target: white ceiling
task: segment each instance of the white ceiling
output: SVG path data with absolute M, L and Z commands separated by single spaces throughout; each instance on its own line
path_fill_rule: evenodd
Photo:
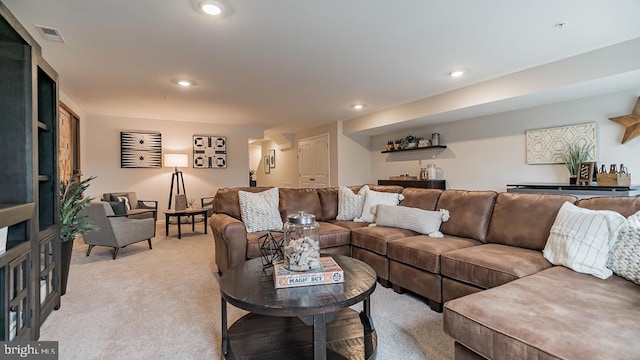
M 294 132 L 332 122 L 352 120 L 354 132 L 373 134 L 387 129 L 417 125 L 416 119 L 433 117 L 434 121 L 449 121 L 461 118 L 457 116 L 438 116 L 453 110 L 387 119 L 384 126 L 366 123 L 367 118 L 417 100 L 439 99 L 435 95 L 470 89 L 508 75 L 640 37 L 640 1 L 636 0 L 447 0 L 227 0 L 223 2 L 227 11 L 223 17 L 209 17 L 197 12 L 197 0 L 2 0 L 42 46 L 44 56 L 60 75 L 61 90 L 89 114 L 263 126 L 269 132 Z M 556 84 L 517 97 L 507 108 L 532 106 L 542 102 L 540 93 L 548 90 L 560 99 Z M 35 30 L 35 24 L 59 28 L 66 42 L 62 44 L 45 41 Z M 609 78 L 602 91 L 624 86 L 640 86 L 640 78 L 609 74 Z M 476 107 L 465 106 L 459 116 L 470 117 L 499 111 L 506 106 Z M 587 76 L 566 80 L 561 87 L 575 91 L 575 85 L 582 82 L 593 83 L 594 77 Z M 195 80 L 199 85 L 187 89 L 176 86 L 170 81 L 182 77 Z M 462 78 L 452 79 L 447 73 L 459 67 L 468 71 Z M 368 104 L 364 110 L 355 113 L 349 106 L 359 102 Z M 553 25 L 566 22 L 562 30 Z

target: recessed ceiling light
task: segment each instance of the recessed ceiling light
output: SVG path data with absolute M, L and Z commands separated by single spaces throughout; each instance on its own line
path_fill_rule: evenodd
M 222 6 L 219 4 L 215 2 L 208 1 L 204 1 L 199 4 L 201 11 L 202 11 L 206 14 L 214 16 L 218 16 L 218 15 L 222 14 Z
M 461 76 L 465 74 L 465 71 L 463 70 L 456 70 L 449 73 L 450 76 L 456 78 Z
M 360 110 L 366 107 L 366 105 L 364 104 L 354 104 L 356 105 L 352 105 L 351 108 L 355 110 Z
M 180 86 L 184 87 L 188 87 L 193 86 L 197 84 L 195 81 L 184 79 L 175 79 L 171 81 L 173 83 Z

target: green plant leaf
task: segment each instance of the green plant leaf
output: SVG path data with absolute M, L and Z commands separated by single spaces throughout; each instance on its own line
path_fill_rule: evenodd
M 60 230 L 60 235 L 61 241 L 72 241 L 79 235 L 95 227 L 85 217 L 78 214 L 93 198 L 84 196 L 85 190 L 89 187 L 90 183 L 96 177 L 93 176 L 80 181 L 74 178 L 69 179 L 66 181 L 60 181 L 59 186 Z

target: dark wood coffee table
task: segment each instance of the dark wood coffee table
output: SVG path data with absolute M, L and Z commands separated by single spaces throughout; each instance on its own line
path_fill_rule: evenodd
M 195 231 L 195 215 L 203 215 L 204 233 L 207 234 L 207 208 L 189 208 L 191 209 L 179 210 L 165 210 L 165 236 L 168 236 L 169 231 L 170 217 L 177 217 L 178 233 L 178 239 L 181 239 L 181 217 L 186 216 L 191 217 L 192 231 Z
M 345 283 L 274 289 L 273 267 L 263 267 L 261 259 L 252 259 L 229 270 L 220 279 L 222 318 L 222 348 L 223 358 L 230 359 L 368 359 L 374 356 L 377 345 L 377 337 L 370 314 L 370 296 L 376 285 L 376 275 L 374 270 L 362 261 L 344 256 L 332 256 L 344 271 Z M 250 312 L 227 329 L 227 302 Z M 363 310 L 359 313 L 348 307 L 363 301 Z

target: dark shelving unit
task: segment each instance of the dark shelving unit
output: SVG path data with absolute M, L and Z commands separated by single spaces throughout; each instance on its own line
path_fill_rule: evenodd
M 11 155 L 0 157 L 0 228 L 7 228 L 6 251 L 0 253 L 0 341 L 23 341 L 34 340 L 39 337 L 39 328 L 49 312 L 60 304 L 59 277 L 57 272 L 59 253 L 57 175 L 57 152 L 58 102 L 57 73 L 42 59 L 40 47 L 2 2 L 0 2 L 0 114 L 0 153 Z
M 383 153 L 395 153 L 411 151 L 422 150 L 442 149 L 444 149 L 448 147 L 445 145 L 437 145 L 437 146 L 417 147 L 408 149 L 388 150 L 384 150 L 380 152 Z

